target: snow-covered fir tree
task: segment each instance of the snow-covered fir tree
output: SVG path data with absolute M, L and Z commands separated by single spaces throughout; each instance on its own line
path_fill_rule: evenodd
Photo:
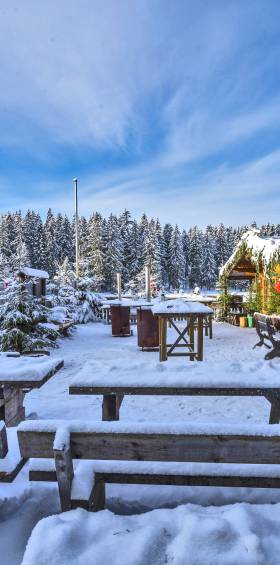
M 55 340 L 58 336 L 57 332 L 44 326 L 44 322 L 47 322 L 47 309 L 43 306 L 30 294 L 29 285 L 26 281 L 14 280 L 1 294 L 1 299 L 2 305 L 0 311 L 0 351 L 17 351 L 21 353 L 55 346 Z

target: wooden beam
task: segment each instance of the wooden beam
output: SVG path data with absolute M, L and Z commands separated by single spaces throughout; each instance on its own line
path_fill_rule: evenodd
M 69 443 L 61 447 L 61 449 L 57 449 L 57 448 L 53 450 L 55 463 L 56 473 L 58 484 L 59 493 L 62 511 L 67 511 L 71 509 L 71 492 L 72 482 L 74 474 L 73 467 L 71 452 L 70 439 L 69 435 Z
M 77 432 L 71 432 L 71 452 L 73 458 L 86 459 L 146 461 L 211 462 L 244 463 L 265 463 L 280 464 L 280 439 L 279 435 L 271 436 L 240 434 L 231 435 L 215 434 L 195 434 L 191 433 L 181 434 L 139 433 L 87 432 Z M 55 432 L 18 431 L 20 450 L 23 457 L 30 457 L 51 458 L 53 454 L 53 444 Z M 62 484 L 69 484 L 71 474 L 70 451 L 65 454 L 59 453 L 62 469 Z M 64 479 L 63 472 L 67 474 L 68 480 Z M 67 471 L 67 456 L 69 460 Z

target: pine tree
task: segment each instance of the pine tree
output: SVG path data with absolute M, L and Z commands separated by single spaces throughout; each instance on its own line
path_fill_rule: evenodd
M 183 248 L 182 239 L 178 226 L 176 225 L 172 233 L 170 243 L 170 284 L 173 289 L 179 289 L 184 282 L 184 277 L 185 269 Z
M 15 280 L 8 288 L 1 292 L 1 296 L 4 303 L 1 309 L 0 316 L 0 351 L 17 351 L 21 353 L 55 346 L 55 339 L 59 336 L 56 331 L 44 327 L 43 322 L 47 322 L 46 309 L 30 295 L 28 282 Z
M 87 257 L 89 269 L 89 276 L 94 276 L 97 289 L 99 290 L 103 290 L 106 273 L 105 252 L 106 245 L 105 244 L 106 233 L 105 226 L 102 216 L 96 212 L 91 218 L 89 222 L 88 251 L 88 257 Z
M 203 260 L 202 247 L 202 243 L 203 239 L 201 230 L 196 226 L 189 231 L 189 240 L 190 244 L 189 257 L 189 279 L 190 287 L 202 286 L 202 264 Z
M 212 226 L 207 226 L 203 240 L 203 248 L 202 271 L 202 281 L 203 285 L 208 289 L 214 288 L 217 278 L 217 273 L 215 257 L 215 243 L 213 237 L 213 231 Z

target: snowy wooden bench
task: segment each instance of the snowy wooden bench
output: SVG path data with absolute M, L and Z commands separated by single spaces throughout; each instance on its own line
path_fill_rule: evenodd
M 255 313 L 254 316 L 256 330 L 260 340 L 254 345 L 254 349 L 263 345 L 272 350 L 267 352 L 264 358 L 267 360 L 272 359 L 275 357 L 280 357 L 280 336 L 276 339 L 276 331 L 272 321 L 271 317 L 260 313 Z M 267 340 L 269 343 L 268 345 Z
M 102 420 L 107 421 L 119 420 L 120 407 L 125 396 L 155 396 L 228 396 L 263 397 L 271 404 L 269 420 L 269 424 L 275 424 L 280 422 L 280 382 L 276 379 L 262 377 L 262 379 L 249 376 L 247 379 L 238 376 L 235 378 L 231 375 L 226 375 L 222 378 L 215 377 L 215 380 L 211 382 L 209 376 L 206 378 L 199 377 L 188 378 L 184 375 L 173 375 L 177 381 L 176 385 L 167 385 L 166 379 L 162 376 L 162 384 L 157 377 L 157 383 L 153 385 L 151 379 L 150 375 L 134 382 L 133 377 L 125 378 L 120 378 L 114 383 L 114 377 L 109 380 L 106 376 L 106 384 L 102 384 L 101 379 L 84 380 L 77 377 L 71 384 L 69 388 L 69 394 L 74 395 L 103 395 L 102 412 Z
M 105 483 L 194 485 L 215 486 L 244 486 L 260 488 L 280 488 L 280 426 L 259 425 L 251 426 L 212 424 L 185 424 L 176 425 L 148 424 L 93 423 L 85 425 L 82 421 L 25 421 L 18 426 L 18 436 L 21 455 L 25 458 L 54 459 L 55 469 L 37 467 L 31 476 L 32 480 L 57 480 L 62 511 L 81 505 L 93 511 L 105 508 Z M 74 477 L 73 463 L 75 459 L 96 461 L 92 467 L 86 462 L 90 476 Z M 87 483 L 87 497 L 83 499 L 80 495 L 82 483 Z
M 54 359 L 47 357 L 29 357 L 23 356 L 11 357 L 1 354 L 0 357 L 0 420 L 4 420 L 7 426 L 15 426 L 25 418 L 25 411 L 23 406 L 24 394 L 34 388 L 39 388 L 51 378 L 63 365 L 63 359 Z
M 7 430 L 4 421 L 0 419 L 0 482 L 12 482 L 22 468 L 26 461 L 26 459 L 22 458 L 19 451 L 17 438 L 16 429 L 10 428 L 7 435 Z

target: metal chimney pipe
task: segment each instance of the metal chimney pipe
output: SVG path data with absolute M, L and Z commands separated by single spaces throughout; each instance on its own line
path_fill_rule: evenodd
M 147 302 L 151 302 L 151 272 L 150 265 L 146 265 L 145 268 L 145 278 L 146 296 Z
M 117 287 L 118 299 L 121 300 L 121 273 L 117 273 L 116 278 L 117 276 Z
M 78 180 L 79 179 L 75 178 L 73 180 L 74 184 L 75 200 L 75 242 L 76 262 L 76 279 L 78 279 L 79 275 L 79 228 L 78 207 Z

